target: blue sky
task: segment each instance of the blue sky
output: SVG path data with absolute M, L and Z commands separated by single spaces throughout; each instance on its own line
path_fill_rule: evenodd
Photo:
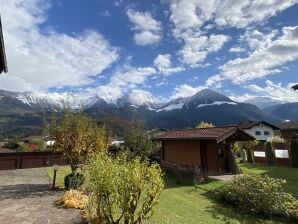
M 298 95 L 289 88 L 293 83 L 298 82 L 298 0 L 278 1 L 264 0 L 260 1 L 246 0 L 241 1 L 225 0 L 163 0 L 159 1 L 131 0 L 79 0 L 73 1 L 51 0 L 0 0 L 0 5 L 9 72 L 0 77 L 0 88 L 13 91 L 66 92 L 72 91 L 84 95 L 92 95 L 97 94 L 107 100 L 114 100 L 133 91 L 164 101 L 178 97 L 191 95 L 204 88 L 210 88 L 227 95 L 238 101 L 242 101 L 255 96 L 267 96 L 277 100 L 298 102 Z

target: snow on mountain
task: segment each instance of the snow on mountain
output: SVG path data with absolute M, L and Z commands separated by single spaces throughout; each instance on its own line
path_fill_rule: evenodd
M 165 111 L 169 111 L 178 109 L 182 109 L 184 105 L 184 103 L 179 103 L 177 104 L 171 104 L 161 109 L 156 110 L 156 112 Z
M 207 106 L 217 105 L 228 104 L 233 105 L 237 105 L 237 103 L 233 102 L 219 101 L 215 101 L 215 102 L 207 104 L 201 104 L 197 105 L 196 109 L 197 108 L 199 108 Z
M 128 94 L 124 95 L 121 99 L 118 100 L 118 106 L 132 105 L 135 106 L 139 107 L 141 106 L 145 106 L 149 109 L 154 109 L 158 107 L 159 103 L 159 102 L 150 92 L 142 90 L 133 90 Z

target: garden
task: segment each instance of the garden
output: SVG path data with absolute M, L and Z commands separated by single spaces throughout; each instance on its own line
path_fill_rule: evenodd
M 283 223 L 298 222 L 298 202 L 296 198 L 297 192 L 298 170 L 294 168 L 273 167 L 268 165 L 240 164 L 244 174 L 234 177 L 233 181 L 227 182 L 207 178 L 204 182 L 194 185 L 193 175 L 180 174 L 179 178 L 172 172 L 163 170 L 154 162 L 150 159 L 150 155 L 154 154 L 157 148 L 149 139 L 143 126 L 134 121 L 124 137 L 124 146 L 110 152 L 107 147 L 107 136 L 104 127 L 100 127 L 90 119 L 80 114 L 65 114 L 58 123 L 53 123 L 50 132 L 55 144 L 55 150 L 61 151 L 70 165 L 59 169 L 56 178 L 57 184 L 60 189 L 66 189 L 56 203 L 66 208 L 78 208 L 85 220 L 90 223 L 125 223 L 129 224 L 152 223 Z M 52 168 L 47 168 L 50 178 L 54 177 Z

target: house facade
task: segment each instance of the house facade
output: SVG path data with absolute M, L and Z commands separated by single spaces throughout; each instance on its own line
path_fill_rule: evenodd
M 154 140 L 162 142 L 162 146 L 160 159 L 162 165 L 169 168 L 174 167 L 178 169 L 187 169 L 189 170 L 199 168 L 204 175 L 217 175 L 227 173 L 235 173 L 233 174 L 241 173 L 232 154 L 231 147 L 231 143 L 237 141 L 245 141 L 254 140 L 254 138 L 245 132 L 235 127 L 215 127 L 213 128 L 190 129 L 171 131 L 156 137 Z
M 251 122 L 244 123 L 240 123 L 238 126 L 238 128 L 244 131 L 255 138 L 257 140 L 263 141 L 267 141 L 268 139 L 269 138 L 274 137 L 275 133 L 275 130 L 279 130 L 280 129 L 276 126 L 267 122 L 263 121 L 249 121 Z

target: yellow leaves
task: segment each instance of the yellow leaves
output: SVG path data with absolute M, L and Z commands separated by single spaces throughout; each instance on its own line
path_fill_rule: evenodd
M 72 190 L 65 192 L 64 195 L 59 198 L 57 202 L 65 208 L 70 208 L 83 209 L 86 207 L 88 200 L 88 196 L 83 193 L 82 191 L 75 190 Z

